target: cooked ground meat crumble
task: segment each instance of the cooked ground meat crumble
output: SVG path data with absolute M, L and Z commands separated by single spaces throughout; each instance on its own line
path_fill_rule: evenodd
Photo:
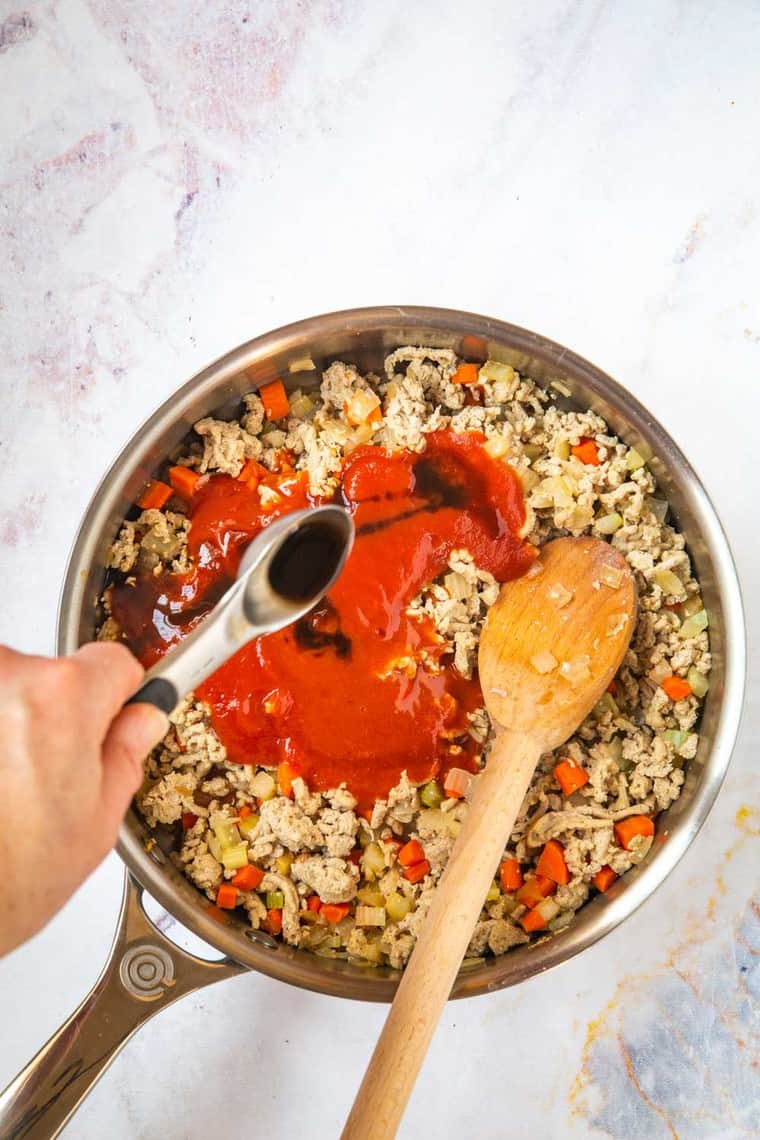
M 538 933 L 563 929 L 587 898 L 646 857 L 652 842 L 650 822 L 680 795 L 685 763 L 696 755 L 698 718 L 710 668 L 707 619 L 682 536 L 666 520 L 668 510 L 642 457 L 613 435 L 596 413 L 563 410 L 552 395 L 507 365 L 490 360 L 472 374 L 472 383 L 454 382 L 461 361 L 448 349 L 403 347 L 386 357 L 384 377 L 362 374 L 352 365 L 336 361 L 323 372 L 319 390 L 291 393 L 289 415 L 269 422 L 258 393 L 246 395 L 240 421 L 201 420 L 180 463 L 198 474 L 221 472 L 237 477 L 250 459 L 276 471 L 284 454 L 316 495 L 328 495 L 337 487 L 345 458 L 358 443 L 421 452 L 431 431 L 482 432 L 489 456 L 512 467 L 522 482 L 526 511 L 524 538 L 537 546 L 560 534 L 603 536 L 624 554 L 635 574 L 640 611 L 630 648 L 613 684 L 567 744 L 541 760 L 473 935 L 468 955 L 501 954 Z M 346 786 L 319 793 L 298 777 L 285 781 L 278 770 L 229 762 L 203 703 L 190 694 L 173 714 L 170 732 L 148 758 L 137 804 L 148 825 L 176 825 L 182 832 L 174 860 L 195 885 L 215 902 L 224 884 L 240 883 L 231 903 L 245 909 L 250 922 L 316 954 L 399 968 L 405 964 L 467 810 L 468 788 L 444 788 L 436 779 L 417 787 L 406 776 L 363 815 Z M 408 610 L 431 618 L 458 674 L 472 677 L 482 623 L 500 585 L 464 548 L 451 554 L 447 571 L 421 591 Z M 161 508 L 150 507 L 123 525 L 109 552 L 109 567 L 116 578 L 187 571 L 189 522 L 176 495 Z M 486 763 L 492 733 L 488 715 L 481 707 L 469 714 L 469 733 Z M 566 871 L 559 883 L 542 874 L 539 859 L 550 841 L 560 845 Z M 106 593 L 101 638 L 119 638 Z M 356 409 L 378 410 L 362 420 Z M 262 505 L 271 490 L 261 486 Z

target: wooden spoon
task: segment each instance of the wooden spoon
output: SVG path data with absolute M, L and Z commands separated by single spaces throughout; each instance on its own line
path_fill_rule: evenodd
M 539 559 L 524 577 L 504 585 L 484 624 L 479 651 L 479 671 L 484 700 L 497 734 L 483 772 L 477 778 L 468 813 L 434 897 L 342 1135 L 344 1140 L 385 1140 L 395 1135 L 440 1015 L 448 997 L 540 756 L 562 744 L 576 729 L 607 688 L 624 657 L 635 624 L 636 596 L 634 579 L 623 557 L 602 539 L 558 538 L 541 548 Z

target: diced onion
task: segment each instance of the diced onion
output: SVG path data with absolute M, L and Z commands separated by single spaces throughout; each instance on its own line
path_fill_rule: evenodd
M 492 381 L 510 384 L 514 381 L 516 374 L 514 368 L 506 364 L 492 360 L 488 360 L 481 367 L 479 371 L 479 381 Z
M 627 468 L 631 473 L 641 468 L 645 465 L 645 460 L 641 454 L 634 448 L 630 448 L 626 457 L 626 464 Z
M 565 384 L 557 380 L 555 380 L 550 383 L 550 387 L 562 396 L 569 398 L 572 394 L 571 389 Z
M 699 594 L 694 594 L 689 597 L 680 605 L 679 611 L 683 619 L 694 615 L 704 609 L 704 604 Z
M 465 577 L 461 574 L 457 572 L 446 574 L 443 580 L 443 584 L 449 594 L 453 599 L 460 600 L 467 598 L 471 594 L 472 590 Z
M 268 800 L 274 797 L 276 790 L 276 783 L 272 776 L 267 772 L 263 771 L 259 771 L 253 778 L 250 785 L 251 792 L 256 797 L 263 800 Z
M 685 588 L 683 583 L 677 575 L 667 568 L 660 568 L 654 571 L 653 577 L 655 582 L 666 595 L 677 598 L 681 598 L 685 596 Z
M 382 850 L 377 843 L 371 842 L 364 850 L 361 861 L 364 872 L 368 878 L 373 878 L 383 873 L 385 869 L 385 858 Z
M 286 876 L 289 874 L 294 858 L 294 854 L 287 852 L 275 860 L 276 871 L 281 875 Z
M 448 795 L 460 798 L 465 798 L 470 790 L 472 779 L 472 774 L 464 769 L 456 768 L 451 768 L 447 774 L 444 783 L 444 790 Z
M 587 680 L 590 676 L 589 664 L 590 660 L 589 655 L 580 655 L 579 657 L 563 662 L 560 666 L 560 675 L 572 685 L 577 685 Z
M 600 572 L 600 580 L 609 587 L 615 589 L 621 585 L 623 578 L 623 571 L 621 568 L 607 565 L 604 565 Z
M 546 594 L 558 609 L 564 608 L 573 599 L 573 592 L 568 590 L 562 584 L 558 583 L 549 588 Z
M 288 366 L 288 369 L 291 374 L 303 371 L 310 371 L 315 370 L 315 364 L 310 356 L 304 356 L 291 361 Z
M 703 609 L 697 613 L 687 618 L 687 619 L 680 628 L 679 633 L 683 639 L 689 639 L 697 636 L 697 634 L 707 628 L 709 623 L 707 612 Z
M 600 534 L 607 535 L 615 533 L 623 524 L 623 518 L 618 512 L 613 512 L 595 520 L 595 527 Z
M 700 699 L 704 698 L 709 689 L 709 680 L 707 676 L 694 667 L 691 667 L 687 674 L 687 679 L 694 695 Z
M 535 671 L 543 675 L 551 672 L 558 666 L 558 660 L 549 650 L 542 650 L 531 657 L 530 662 Z
M 627 624 L 629 616 L 625 613 L 617 613 L 609 616 L 606 629 L 606 636 L 611 637 L 615 636 L 623 630 Z
M 492 459 L 503 459 L 510 453 L 510 445 L 507 439 L 503 436 L 496 435 L 489 438 L 484 445 L 483 449 Z
M 654 498 L 649 498 L 647 501 L 649 508 L 660 523 L 664 523 L 668 510 L 668 505 L 667 501 L 661 500 Z
M 402 920 L 409 912 L 411 908 L 411 902 L 405 897 L 397 892 L 393 892 L 386 901 L 386 912 L 391 921 L 398 922 Z
M 386 920 L 386 911 L 384 906 L 371 906 L 361 905 L 356 907 L 355 920 L 357 925 L 361 926 L 384 927 Z

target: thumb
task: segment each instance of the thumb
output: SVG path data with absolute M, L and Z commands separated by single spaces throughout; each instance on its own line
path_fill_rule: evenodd
M 143 779 L 143 761 L 150 750 L 166 733 L 169 723 L 167 715 L 148 703 L 135 703 L 124 708 L 112 722 L 102 747 L 102 799 L 106 826 L 114 837 L 131 800 Z

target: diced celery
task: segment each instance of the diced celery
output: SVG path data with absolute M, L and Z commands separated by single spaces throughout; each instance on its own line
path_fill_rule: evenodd
M 259 817 L 257 813 L 251 813 L 238 823 L 238 828 L 241 835 L 247 838 L 251 835 L 258 825 Z
M 569 440 L 565 439 L 559 439 L 555 445 L 554 450 L 554 456 L 559 459 L 566 460 L 570 459 L 571 447 Z
M 541 445 L 535 444 L 524 444 L 522 449 L 524 454 L 528 459 L 533 460 L 540 458 L 544 453 L 544 449 Z
M 310 356 L 304 356 L 291 361 L 288 367 L 291 374 L 303 371 L 310 371 L 315 369 L 315 365 Z
M 704 604 L 699 594 L 694 594 L 686 599 L 680 606 L 680 611 L 681 615 L 684 619 L 694 615 L 704 609 Z
M 427 808 L 438 808 L 443 800 L 443 792 L 439 783 L 435 780 L 430 780 L 422 789 L 420 793 L 420 800 Z
M 393 892 L 386 901 L 386 909 L 388 916 L 392 921 L 397 922 L 401 921 L 409 912 L 411 908 L 411 902 L 402 895 L 397 892 Z
M 240 834 L 236 825 L 228 819 L 220 815 L 215 815 L 211 822 L 212 829 L 223 851 L 239 844 L 241 839 Z
M 379 889 L 371 887 L 364 887 L 357 890 L 357 897 L 360 902 L 369 907 L 384 907 L 386 902 L 385 897 Z
M 681 598 L 685 595 L 685 588 L 683 583 L 679 577 L 669 569 L 663 568 L 659 568 L 654 573 L 653 577 L 655 582 L 666 595 Z
M 691 667 L 687 674 L 687 679 L 694 695 L 700 699 L 704 698 L 709 689 L 709 678 L 694 667 Z
M 486 903 L 493 902 L 499 899 L 501 894 L 499 886 L 494 880 L 489 888 L 486 898 Z
M 626 457 L 626 464 L 627 468 L 631 473 L 639 469 L 645 465 L 645 460 L 641 454 L 634 448 L 630 448 Z
M 619 711 L 618 706 L 610 692 L 604 692 L 594 708 L 594 713 L 597 718 L 601 718 L 609 713 L 613 716 L 617 716 Z
M 559 914 L 560 908 L 553 898 L 549 897 L 544 899 L 537 905 L 536 909 L 547 924 Z
M 516 374 L 514 369 L 509 365 L 492 360 L 487 360 L 481 367 L 479 371 L 479 380 L 499 382 L 510 384 L 514 379 Z
M 267 909 L 282 909 L 284 906 L 284 895 L 282 891 L 276 890 L 274 891 L 267 891 L 265 897 L 265 902 Z
M 668 729 L 663 732 L 663 736 L 672 746 L 678 753 L 689 738 L 689 733 L 681 730 Z
M 287 852 L 276 859 L 275 863 L 276 869 L 279 874 L 287 876 L 289 872 L 294 859 L 294 854 Z
M 248 865 L 248 846 L 246 842 L 241 842 L 233 846 L 222 849 L 222 862 L 226 869 L 231 870 L 236 870 Z
M 607 535 L 615 533 L 623 524 L 623 519 L 621 515 L 615 511 L 595 520 L 594 524 L 597 530 L 600 534 Z
M 698 633 L 707 628 L 709 623 L 707 612 L 703 609 L 697 613 L 687 618 L 680 628 L 679 632 L 681 637 L 685 639 L 696 637 Z
M 357 925 L 362 926 L 380 927 L 385 926 L 386 918 L 386 911 L 384 906 L 377 907 L 363 905 L 356 907 L 355 920 Z
M 363 870 L 367 878 L 371 880 L 384 872 L 385 868 L 385 859 L 381 848 L 377 843 L 371 842 L 364 850 L 361 861 Z
M 272 776 L 266 771 L 259 771 L 252 779 L 250 787 L 253 795 L 262 800 L 268 800 L 274 797 L 276 790 L 276 783 Z
M 290 402 L 290 414 L 295 417 L 303 419 L 311 412 L 314 406 L 312 400 L 305 395 L 301 395 Z
M 218 862 L 222 862 L 223 854 L 221 846 L 213 833 L 207 836 L 207 845 L 211 854 Z

